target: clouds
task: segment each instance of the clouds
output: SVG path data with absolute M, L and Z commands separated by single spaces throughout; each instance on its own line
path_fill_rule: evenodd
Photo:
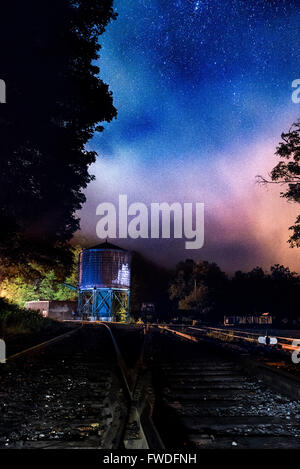
M 299 208 L 279 198 L 279 187 L 264 188 L 255 184 L 255 175 L 267 173 L 276 163 L 274 152 L 282 131 L 287 129 L 300 113 L 291 100 L 291 85 L 297 71 L 296 22 L 298 14 L 293 11 L 293 2 L 265 2 L 254 0 L 246 3 L 234 0 L 209 2 L 211 10 L 204 15 L 200 11 L 190 14 L 195 6 L 190 0 L 150 2 L 120 0 L 116 2 L 119 13 L 118 21 L 111 24 L 101 41 L 103 45 L 100 62 L 101 78 L 109 83 L 114 95 L 114 103 L 118 110 L 118 119 L 105 126 L 105 132 L 89 143 L 101 156 L 91 170 L 97 178 L 87 189 L 87 202 L 82 211 L 82 233 L 88 238 L 95 237 L 96 216 L 95 208 L 102 201 L 117 201 L 119 193 L 128 194 L 129 202 L 204 202 L 206 209 L 205 247 L 192 255 L 216 261 L 225 269 L 232 270 L 284 262 L 297 269 L 297 251 L 287 248 L 288 228 L 294 221 Z M 137 240 L 133 247 L 169 265 L 188 255 L 180 242 L 163 240 Z
M 205 202 L 205 247 L 197 252 L 185 251 L 182 241 L 156 240 L 141 240 L 134 243 L 129 242 L 130 248 L 140 250 L 146 254 L 170 265 L 185 257 L 202 258 L 217 262 L 228 271 L 250 268 L 260 265 L 267 267 L 274 263 L 285 263 L 297 270 L 297 253 L 287 246 L 288 228 L 293 222 L 298 212 L 298 207 L 294 204 L 289 204 L 279 197 L 280 187 L 262 187 L 255 182 L 255 176 L 260 173 L 266 174 L 274 162 L 274 138 L 267 140 L 262 136 L 256 142 L 246 148 L 236 149 L 236 153 L 219 153 L 209 165 L 199 164 L 199 159 L 195 156 L 186 159 L 184 163 L 172 164 L 172 172 L 169 165 L 164 165 L 158 160 L 152 165 L 151 174 L 140 160 L 138 154 L 126 152 L 122 147 L 117 151 L 113 160 L 104 158 L 92 168 L 97 180 L 91 183 L 87 191 L 87 203 L 82 212 L 82 233 L 86 236 L 95 238 L 96 214 L 96 207 L 102 200 L 117 203 L 119 194 L 128 194 L 129 203 L 138 201 L 150 205 L 151 202 Z

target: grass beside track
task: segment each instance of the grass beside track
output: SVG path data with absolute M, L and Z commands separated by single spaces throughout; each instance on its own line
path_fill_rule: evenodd
M 16 305 L 7 302 L 0 298 L 0 338 L 6 340 L 7 356 L 34 345 L 49 339 L 55 336 L 63 333 L 74 327 L 74 325 L 62 323 L 51 319 L 42 317 L 39 312 L 23 309 Z

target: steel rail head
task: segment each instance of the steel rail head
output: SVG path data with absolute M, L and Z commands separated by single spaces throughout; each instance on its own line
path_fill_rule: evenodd
M 128 371 L 126 367 L 125 362 L 123 358 L 116 340 L 109 326 L 103 322 L 99 322 L 100 325 L 104 326 L 109 333 L 114 347 L 118 363 L 119 368 L 122 376 L 123 382 L 127 396 L 132 403 L 133 399 L 133 393 L 131 389 L 130 388 L 127 377 L 128 375 Z
M 47 346 L 57 341 L 59 341 L 76 332 L 82 328 L 83 324 L 80 325 L 80 326 L 75 329 L 72 330 L 60 335 L 48 340 L 19 352 L 12 355 L 6 358 L 6 361 L 15 359 L 16 358 L 20 357 L 28 353 L 39 349 Z

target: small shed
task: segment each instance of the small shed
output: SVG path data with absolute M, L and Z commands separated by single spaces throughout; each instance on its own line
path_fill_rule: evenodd
M 77 302 L 75 301 L 42 300 L 41 300 L 35 301 L 30 301 L 25 304 L 25 308 L 37 311 L 41 313 L 43 317 L 48 317 L 57 320 L 61 320 L 74 319 L 77 309 Z

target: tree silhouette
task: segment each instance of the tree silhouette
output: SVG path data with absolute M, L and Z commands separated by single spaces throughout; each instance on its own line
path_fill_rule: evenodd
M 2 261 L 24 264 L 37 262 L 54 268 L 71 266 L 72 258 L 67 242 L 79 227 L 79 219 L 77 213 L 86 199 L 82 191 L 93 178 L 87 170 L 95 160 L 97 153 L 84 147 L 95 132 L 104 130 L 99 122 L 110 121 L 117 115 L 108 86 L 98 77 L 99 69 L 94 62 L 99 56 L 100 46 L 97 39 L 111 19 L 115 19 L 111 0 L 46 0 L 42 2 L 11 0 L 1 6 L 0 33 L 0 78 L 5 80 L 7 91 L 6 104 L 0 104 L 0 225 L 0 253 Z
M 174 275 L 169 285 L 169 294 L 170 298 L 179 309 L 193 311 L 195 315 L 208 314 L 215 317 L 224 315 L 226 290 L 228 285 L 228 280 L 226 276 L 216 264 L 205 261 L 196 261 L 189 259 L 178 264 Z
M 214 262 L 187 260 L 178 264 L 169 285 L 169 295 L 173 303 L 174 310 L 178 308 L 178 313 L 188 314 L 211 323 L 223 322 L 224 315 L 257 316 L 269 312 L 280 325 L 282 320 L 299 321 L 300 313 L 298 298 L 299 294 L 300 276 L 293 272 L 287 267 L 277 264 L 271 266 L 269 273 L 264 271 L 261 267 L 257 267 L 248 272 L 237 271 L 232 278 L 228 278 Z
M 289 187 L 283 192 L 281 192 L 281 196 L 289 200 L 289 201 L 300 202 L 300 120 L 293 124 L 288 133 L 281 133 L 282 142 L 280 142 L 275 154 L 279 156 L 280 160 L 276 166 L 272 170 L 270 174 L 271 181 L 261 176 L 258 177 L 259 182 L 266 184 L 272 183 L 286 185 Z M 300 247 L 300 216 L 298 216 L 294 225 L 289 228 L 293 233 L 288 241 L 292 247 Z

